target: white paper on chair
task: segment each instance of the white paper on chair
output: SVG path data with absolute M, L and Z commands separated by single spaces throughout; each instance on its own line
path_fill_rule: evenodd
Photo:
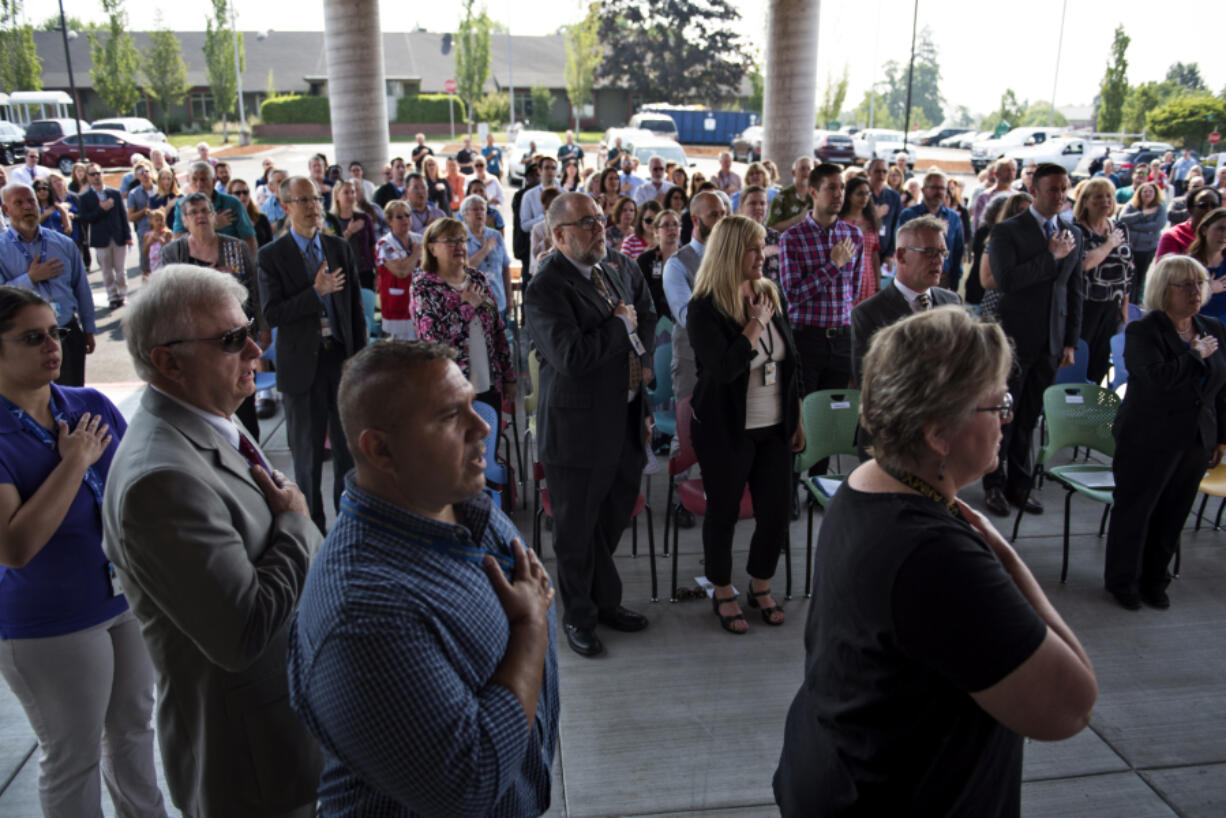
M 715 587 L 711 581 L 705 576 L 699 576 L 694 578 L 696 584 L 705 590 L 708 598 L 712 598 L 715 590 Z M 739 591 L 733 584 L 732 588 L 734 595 L 739 595 Z
M 1065 398 L 1066 404 L 1084 404 L 1084 397 L 1081 395 L 1066 395 Z
M 849 409 L 851 406 L 850 402 L 846 401 L 832 401 L 830 404 L 830 409 L 834 410 L 845 409 Z
M 842 481 L 820 476 L 816 478 L 817 487 L 827 496 L 832 497 L 842 483 Z
M 1063 475 L 1074 479 L 1088 488 L 1101 489 L 1107 489 L 1114 488 L 1114 476 L 1112 471 L 1108 470 L 1064 470 Z

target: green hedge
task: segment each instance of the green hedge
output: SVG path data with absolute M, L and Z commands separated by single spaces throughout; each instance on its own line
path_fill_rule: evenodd
M 330 124 L 330 106 L 328 97 L 314 96 L 288 95 L 267 99 L 260 105 L 260 118 L 264 124 L 299 124 L 303 123 L 322 124 Z
M 401 97 L 397 102 L 395 123 L 445 123 L 449 121 L 449 99 L 451 95 L 443 94 L 423 94 L 415 96 Z M 464 103 L 457 95 L 454 100 L 454 121 L 458 123 L 466 119 Z

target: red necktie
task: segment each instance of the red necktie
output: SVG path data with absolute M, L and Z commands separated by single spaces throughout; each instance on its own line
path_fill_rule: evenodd
M 258 450 L 245 434 L 240 431 L 238 451 L 250 465 L 261 467 L 266 473 L 272 474 L 268 465 Z

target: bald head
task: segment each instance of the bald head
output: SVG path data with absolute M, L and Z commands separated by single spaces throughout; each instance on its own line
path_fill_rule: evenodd
M 705 191 L 695 195 L 690 204 L 690 211 L 696 233 L 700 242 L 706 242 L 718 221 L 727 215 L 727 209 L 722 198 L 713 191 Z

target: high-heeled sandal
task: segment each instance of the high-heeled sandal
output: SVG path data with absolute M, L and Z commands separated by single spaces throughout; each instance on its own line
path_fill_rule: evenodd
M 761 616 L 766 625 L 779 626 L 785 623 L 786 619 L 773 620 L 772 616 L 775 612 L 784 613 L 784 609 L 780 605 L 775 605 L 768 608 L 761 607 L 756 598 L 771 595 L 771 589 L 759 591 L 754 591 L 751 586 L 748 591 L 748 606 L 755 609 L 760 609 Z
M 720 621 L 721 627 L 730 633 L 738 635 L 743 635 L 748 632 L 748 627 L 744 630 L 737 630 L 732 627 L 733 623 L 739 620 L 748 623 L 742 611 L 732 616 L 726 616 L 719 613 L 719 605 L 734 602 L 738 599 L 738 595 L 734 594 L 727 598 L 720 598 L 714 594 L 712 595 L 713 607 L 715 614 Z

